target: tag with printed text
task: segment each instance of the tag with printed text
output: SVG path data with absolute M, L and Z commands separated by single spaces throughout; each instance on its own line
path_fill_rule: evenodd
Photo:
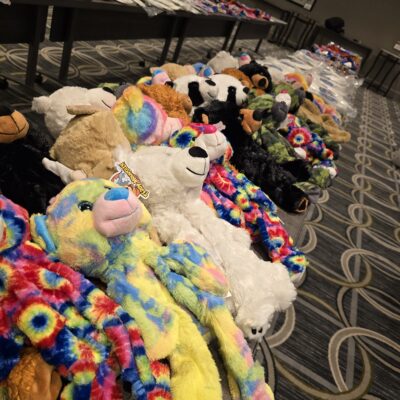
M 110 179 L 113 182 L 122 186 L 125 186 L 130 188 L 138 198 L 149 199 L 150 192 L 145 189 L 138 176 L 132 172 L 125 162 L 115 164 L 117 171 Z

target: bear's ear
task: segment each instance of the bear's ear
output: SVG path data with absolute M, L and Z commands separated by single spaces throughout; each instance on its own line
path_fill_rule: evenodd
M 91 105 L 71 105 L 67 106 L 67 111 L 69 114 L 78 116 L 83 115 L 91 115 L 96 113 L 100 111 L 104 111 L 104 109 Z
M 49 97 L 45 96 L 39 96 L 41 97 L 37 97 L 33 98 L 32 105 L 32 111 L 34 111 L 40 114 L 45 114 L 49 109 L 51 105 L 51 101 Z
M 39 214 L 35 214 L 31 216 L 30 221 L 31 233 L 32 237 L 36 244 L 37 244 L 44 250 L 48 253 L 53 253 L 57 250 L 54 242 L 48 230 L 46 225 L 47 217 L 46 215 Z

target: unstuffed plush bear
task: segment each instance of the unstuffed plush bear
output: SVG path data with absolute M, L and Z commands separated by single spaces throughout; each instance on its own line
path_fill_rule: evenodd
M 316 103 L 309 99 L 305 99 L 303 104 L 299 109 L 297 115 L 308 122 L 319 125 L 326 130 L 328 134 L 334 142 L 340 143 L 344 143 L 350 141 L 351 137 L 350 133 L 340 128 L 331 115 L 322 112 L 322 108 L 319 107 Z
M 72 87 L 66 86 L 56 91 L 49 96 L 45 96 L 35 97 L 32 102 L 32 110 L 41 114 L 45 114 L 45 122 L 46 126 L 53 137 L 57 138 L 60 133 L 65 127 L 69 121 L 74 117 L 67 112 L 67 106 L 72 105 L 89 105 L 105 109 L 111 109 L 117 99 L 110 91 L 100 88 L 88 89 L 80 87 Z
M 200 106 L 207 104 L 218 97 L 218 89 L 216 84 L 213 80 L 200 77 L 196 75 L 187 75 L 182 77 L 175 80 L 173 86 L 176 91 L 184 94 L 189 96 L 191 100 L 194 108 Z
M 45 216 L 32 216 L 33 238 L 48 250 L 51 255 L 71 265 L 91 277 L 100 279 L 106 283 L 108 293 L 117 300 L 141 327 L 147 351 L 152 359 L 168 357 L 172 371 L 171 388 L 175 399 L 190 399 L 197 400 L 210 399 L 220 400 L 222 396 L 217 370 L 205 343 L 191 317 L 177 302 L 189 311 L 214 333 L 220 344 L 223 357 L 231 380 L 234 398 L 249 400 L 263 399 L 272 400 L 273 396 L 264 381 L 263 369 L 252 360 L 251 351 L 239 329 L 235 325 L 221 296 L 226 295 L 227 286 L 225 278 L 202 248 L 189 242 L 175 242 L 162 247 L 150 238 L 151 218 L 147 210 L 129 189 L 117 185 L 107 180 L 92 180 L 73 182 L 65 188 L 48 208 Z
M 64 186 L 60 178 L 47 170 L 42 164 L 42 159 L 48 156 L 48 151 L 53 141 L 44 134 L 40 133 L 34 127 L 30 127 L 28 122 L 22 114 L 8 107 L 4 106 L 0 118 L 0 137 L 5 138 L 0 145 L 0 162 L 1 166 L 0 173 L 0 191 L 7 197 L 23 206 L 30 212 L 44 212 L 50 199 L 58 193 Z M 12 137 L 19 140 L 11 141 Z
M 256 186 L 230 164 L 229 160 L 231 153 L 226 137 L 212 125 L 205 125 L 202 130 L 198 125 L 196 130 L 192 130 L 192 140 L 188 140 L 190 132 L 183 129 L 171 136 L 169 143 L 171 146 L 184 148 L 196 145 L 204 148 L 210 156 L 210 167 L 209 172 L 204 182 L 201 197 L 204 202 L 215 211 L 217 215 L 233 225 L 247 230 L 251 236 L 253 242 L 261 242 L 266 250 L 271 260 L 280 262 L 285 265 L 293 282 L 299 281 L 304 273 L 307 263 L 304 254 L 293 246 L 293 241 L 282 225 L 281 221 L 277 214 L 276 206 L 261 189 Z
M 256 89 L 260 89 L 269 94 L 272 90 L 273 86 L 272 78 L 266 66 L 263 66 L 255 61 L 251 61 L 250 63 L 242 65 L 239 69 L 249 77 L 252 81 L 253 85 Z
M 111 400 L 122 398 L 121 388 L 117 381 L 118 375 L 121 381 L 131 385 L 131 391 L 135 398 L 143 400 L 159 396 L 160 399 L 171 400 L 171 391 L 169 385 L 169 370 L 167 366 L 158 362 L 149 362 L 140 332 L 135 321 L 117 304 L 80 274 L 64 264 L 52 261 L 40 247 L 31 242 L 28 211 L 0 195 L 0 274 L 2 286 L 0 305 L 1 328 L 0 333 L 0 380 L 6 379 L 9 373 L 11 394 L 21 396 L 32 383 L 30 373 L 39 373 L 44 368 L 41 358 L 28 356 L 29 369 L 20 374 L 20 351 L 25 342 L 39 351 L 44 361 L 58 371 L 67 381 L 60 398 Z M 42 235 L 40 244 L 50 246 L 44 231 L 45 225 L 40 225 L 40 220 L 34 224 L 36 235 Z M 41 400 L 52 394 L 52 384 L 46 386 L 42 375 Z M 31 386 L 30 396 L 35 396 L 35 387 Z
M 210 60 L 208 61 L 207 65 L 211 67 L 215 72 L 216 73 L 222 73 L 222 71 L 226 68 L 239 68 L 239 60 L 235 57 L 234 57 L 229 53 L 225 51 L 220 51 Z
M 137 85 L 145 95 L 150 97 L 160 104 L 166 112 L 168 116 L 174 118 L 178 118 L 182 120 L 183 125 L 187 125 L 191 122 L 189 115 L 192 109 L 192 102 L 189 96 L 178 92 L 173 89 L 168 85 L 156 84 L 148 85 L 142 84 Z
M 51 157 L 60 163 L 55 163 L 47 159 L 44 161 L 44 165 L 50 170 L 62 177 L 63 180 L 66 184 L 73 180 L 86 177 L 110 178 L 115 171 L 115 160 L 114 153 L 118 149 L 130 150 L 130 144 L 114 115 L 112 111 L 99 110 L 91 106 L 69 106 L 68 111 L 71 115 L 75 116 L 61 133 L 50 150 Z M 72 176 L 63 166 L 76 170 Z M 79 175 L 78 171 L 82 171 L 84 173 Z
M 296 182 L 307 180 L 310 176 L 302 160 L 296 160 L 280 165 L 263 149 L 253 141 L 251 135 L 262 125 L 262 113 L 255 119 L 255 115 L 259 113 L 255 110 L 241 110 L 233 104 L 214 101 L 207 107 L 200 107 L 195 113 L 192 120 L 202 122 L 205 115 L 209 123 L 215 123 L 222 122 L 225 126 L 223 132 L 233 148 L 233 154 L 230 160 L 232 164 L 250 180 L 262 189 L 281 208 L 290 212 L 304 212 L 308 204 L 307 194 L 295 186 Z
M 251 239 L 246 231 L 238 228 L 219 218 L 213 212 L 200 198 L 201 189 L 208 172 L 209 160 L 207 152 L 202 148 L 195 146 L 188 149 L 180 149 L 161 146 L 142 147 L 137 152 L 121 156 L 121 161 L 125 161 L 134 173 L 138 175 L 146 189 L 150 191 L 150 195 L 145 202 L 152 214 L 155 227 L 159 233 L 162 241 L 169 243 L 175 240 L 193 240 L 203 246 L 219 266 L 223 268 L 229 280 L 231 296 L 228 302 L 238 324 L 249 338 L 257 338 L 264 335 L 274 313 L 287 308 L 295 298 L 296 292 L 286 269 L 282 264 L 263 261 L 250 249 Z
M 169 117 L 161 105 L 149 96 L 144 95 L 138 87 L 134 86 L 129 86 L 123 92 L 114 105 L 112 110 L 124 133 L 132 147 L 142 144 L 159 144 L 168 139 L 171 134 L 182 127 L 182 121 L 178 118 L 173 118 Z
M 158 67 L 153 67 L 149 69 L 151 73 L 158 70 L 162 70 L 166 72 L 170 78 L 173 81 L 183 76 L 196 74 L 196 75 L 207 78 L 211 76 L 214 72 L 211 67 L 202 63 L 196 63 L 192 65 L 188 64 L 184 65 L 183 66 L 175 63 L 168 63 Z
M 245 102 L 247 98 L 247 94 L 249 93 L 249 89 L 240 82 L 239 80 L 232 76 L 225 74 L 216 74 L 211 77 L 212 81 L 216 83 L 218 92 L 216 99 L 220 101 L 226 101 L 235 103 L 237 106 L 241 106 Z

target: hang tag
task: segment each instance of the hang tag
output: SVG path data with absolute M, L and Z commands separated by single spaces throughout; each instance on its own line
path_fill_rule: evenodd
M 147 190 L 145 188 L 141 182 L 140 178 L 135 174 L 132 171 L 125 162 L 115 164 L 117 171 L 110 179 L 113 182 L 121 186 L 126 186 L 130 188 L 138 198 L 148 199 L 151 193 Z

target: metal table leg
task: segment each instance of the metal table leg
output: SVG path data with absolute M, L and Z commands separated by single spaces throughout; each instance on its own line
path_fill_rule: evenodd
M 400 69 L 399 71 L 394 77 L 390 83 L 387 90 L 385 91 L 384 96 L 386 97 L 390 90 L 392 86 L 397 79 L 400 75 Z M 397 61 L 395 65 L 399 64 L 398 63 Z
M 376 57 L 372 65 L 368 71 L 365 76 L 367 78 L 368 76 L 372 71 L 376 65 L 382 53 L 382 50 L 381 50 Z
M 183 22 L 182 31 L 180 36 L 179 37 L 175 51 L 173 57 L 173 62 L 176 63 L 178 62 L 179 57 L 182 46 L 184 41 L 186 37 L 186 32 L 189 20 L 188 18 L 185 18 Z
M 169 50 L 172 40 L 176 32 L 176 28 L 178 24 L 179 18 L 174 18 L 171 28 L 167 37 L 165 40 L 164 46 L 159 60 L 159 65 L 163 65 L 165 62 L 168 55 Z
M 69 11 L 69 21 L 67 31 L 67 38 L 65 42 L 64 41 L 62 56 L 60 69 L 59 74 L 59 80 L 64 83 L 67 80 L 69 67 L 74 39 L 75 23 L 76 19 L 76 15 L 79 10 L 72 8 Z
M 240 31 L 243 25 L 239 20 L 238 25 L 233 38 L 229 47 L 228 51 L 231 52 L 234 48 Z
M 226 50 L 228 46 L 230 40 L 233 32 L 235 28 L 236 24 L 236 21 L 232 23 L 232 26 L 225 38 L 225 40 L 224 42 L 221 50 Z
M 28 54 L 26 74 L 26 78 L 25 82 L 27 86 L 33 86 L 36 76 L 37 65 L 39 49 L 40 41 L 43 34 L 45 30 L 48 10 L 48 6 L 36 6 L 35 25 L 35 30 L 33 35 L 32 40 L 29 44 L 29 49 Z
M 380 91 L 383 86 L 384 83 L 386 79 L 390 74 L 396 65 L 397 64 L 397 60 L 395 60 L 391 59 L 392 63 L 391 67 L 389 69 L 379 84 L 377 89 Z

